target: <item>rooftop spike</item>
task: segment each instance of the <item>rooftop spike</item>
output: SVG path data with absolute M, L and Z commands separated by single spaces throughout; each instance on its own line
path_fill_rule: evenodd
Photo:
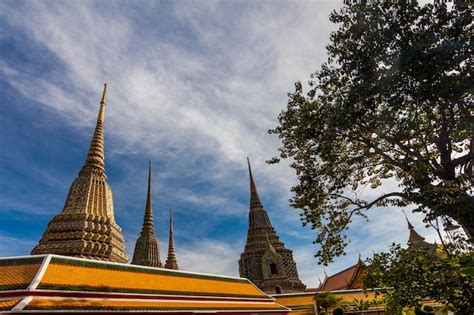
M 105 170 L 105 162 L 104 145 L 104 133 L 105 115 L 106 101 L 107 87 L 107 83 L 105 83 L 101 100 L 100 107 L 97 119 L 96 125 L 87 156 L 84 167 L 92 167 L 97 168 L 103 171 Z
M 248 166 L 250 182 L 250 209 L 258 208 L 262 208 L 263 206 L 259 196 L 257 190 L 253 177 L 251 168 L 249 158 L 247 157 Z
M 178 270 L 179 269 L 176 257 L 174 243 L 173 222 L 173 211 L 174 210 L 170 209 L 170 214 L 169 235 L 169 241 L 168 256 L 166 261 L 165 268 L 170 269 Z

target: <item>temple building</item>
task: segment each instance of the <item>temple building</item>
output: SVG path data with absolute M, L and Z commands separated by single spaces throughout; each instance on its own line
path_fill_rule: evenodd
M 359 254 L 359 256 L 357 263 L 345 269 L 330 276 L 326 276 L 324 280 L 317 289 L 317 291 L 330 291 L 341 290 L 362 289 L 362 280 L 366 267 Z
M 136 314 L 187 315 L 207 313 L 217 314 L 254 315 L 264 314 L 285 315 L 291 310 L 281 305 L 260 290 L 247 279 L 174 270 L 54 255 L 31 256 L 0 258 L 0 313 L 55 314 L 121 314 L 132 313 Z
M 149 163 L 148 178 L 148 187 L 145 207 L 144 220 L 140 236 L 137 240 L 134 251 L 133 258 L 131 263 L 137 265 L 141 265 L 153 267 L 163 267 L 160 258 L 159 245 L 155 234 L 153 218 L 152 193 L 152 186 L 151 163 Z
M 54 217 L 49 223 L 39 243 L 32 251 L 31 255 L 48 254 L 54 254 L 125 263 L 128 259 L 124 252 L 125 247 L 121 229 L 115 222 L 112 192 L 107 182 L 107 177 L 105 173 L 104 132 L 107 87 L 105 83 L 100 104 L 100 108 L 95 129 L 85 163 L 70 188 L 62 212 Z
M 332 291 L 345 290 L 362 289 L 362 280 L 366 267 L 359 254 L 359 256 L 357 263 L 341 271 L 329 276 L 326 275 L 324 281 L 320 283 L 319 287 L 312 291 Z M 408 225 L 409 235 L 407 243 L 408 247 L 408 250 L 424 249 L 430 252 L 435 253 L 438 245 L 426 242 L 424 237 L 418 234 L 404 212 L 403 212 Z
M 275 293 L 279 294 L 284 293 L 305 291 L 305 285 L 300 281 L 295 262 L 292 255 L 292 251 L 286 248 L 279 238 L 261 201 L 253 178 L 249 160 L 247 158 L 250 182 L 250 199 L 249 226 L 245 248 L 239 260 L 239 270 L 240 276 L 249 279 L 263 291 L 269 293 Z
M 177 270 L 179 269 L 175 252 L 174 242 L 173 221 L 173 211 L 174 210 L 170 209 L 169 233 L 168 254 L 167 259 L 165 264 L 165 268 L 170 269 Z

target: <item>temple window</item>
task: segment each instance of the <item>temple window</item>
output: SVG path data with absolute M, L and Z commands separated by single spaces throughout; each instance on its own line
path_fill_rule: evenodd
M 279 273 L 278 272 L 277 264 L 273 262 L 271 263 L 270 264 L 270 271 L 271 275 L 275 275 Z

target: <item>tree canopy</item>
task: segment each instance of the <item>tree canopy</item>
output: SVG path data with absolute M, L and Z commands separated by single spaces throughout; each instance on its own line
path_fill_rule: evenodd
M 363 281 L 364 287 L 369 288 L 380 287 L 387 288 L 384 294 L 386 308 L 389 314 L 400 314 L 404 307 L 420 307 L 423 299 L 429 298 L 445 305 L 461 314 L 472 314 L 474 310 L 474 278 L 466 272 L 463 272 L 464 266 L 471 264 L 472 255 L 467 252 L 457 252 L 449 247 L 443 251 L 440 247 L 438 252 L 427 251 L 426 249 L 403 249 L 398 245 L 393 244 L 389 252 L 376 254 L 368 261 L 368 265 Z
M 474 237 L 474 207 L 473 186 L 474 148 L 474 111 L 472 99 L 473 79 L 472 68 L 472 9 L 461 1 L 449 8 L 444 4 L 428 4 L 421 6 L 415 1 L 369 1 L 346 6 L 330 15 L 330 20 L 340 26 L 332 33 L 327 47 L 328 59 L 310 78 L 308 93 L 304 94 L 302 84 L 297 81 L 295 91 L 290 93 L 287 107 L 279 116 L 279 125 L 269 132 L 278 135 L 282 141 L 280 156 L 269 162 L 278 162 L 281 158 L 290 159 L 300 182 L 293 189 L 292 206 L 301 209 L 303 224 L 308 224 L 319 233 L 316 240 L 322 247 L 317 253 L 320 263 L 328 264 L 336 256 L 343 254 L 348 243 L 346 231 L 355 216 L 366 216 L 368 209 L 389 206 L 414 206 L 414 210 L 424 214 L 426 222 L 442 217 L 450 217 L 459 223 L 470 237 Z

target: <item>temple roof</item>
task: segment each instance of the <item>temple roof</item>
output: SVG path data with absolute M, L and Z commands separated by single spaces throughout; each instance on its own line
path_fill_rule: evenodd
M 227 312 L 234 311 L 253 312 L 251 313 L 266 311 L 277 311 L 281 312 L 285 308 L 275 303 L 270 305 L 259 303 L 242 303 L 238 304 L 232 303 L 221 303 L 212 305 L 208 302 L 188 302 L 150 301 L 146 300 L 140 301 L 111 301 L 107 299 L 89 299 L 85 300 L 69 299 L 55 300 L 57 299 L 40 299 L 34 298 L 23 310 L 50 310 L 54 309 L 69 310 L 82 310 L 107 311 L 116 310 L 114 311 L 147 310 L 158 310 L 161 312 L 174 312 L 178 311 L 185 312 L 206 312 L 213 311 Z
M 287 313 L 288 309 L 278 304 L 256 287 L 247 279 L 164 269 L 107 262 L 53 255 L 0 258 L 0 310 L 29 311 L 111 311 L 200 312 L 204 311 L 219 312 L 233 311 L 259 313 L 266 312 Z
M 363 270 L 365 266 L 359 256 L 358 262 L 354 265 L 347 268 L 337 273 L 330 276 L 326 276 L 324 281 L 317 290 L 319 291 L 330 291 L 339 290 L 356 289 L 361 288 L 361 277 Z
M 315 315 L 315 300 L 317 300 L 317 296 L 315 290 L 310 292 L 295 293 L 279 294 L 272 294 L 271 296 L 275 298 L 277 303 L 285 306 L 291 308 L 290 315 Z M 353 302 L 354 299 L 362 299 L 364 300 L 371 299 L 371 300 L 377 297 L 374 290 L 350 289 L 352 290 L 346 290 L 332 291 L 339 297 L 343 299 L 341 300 L 347 303 Z

